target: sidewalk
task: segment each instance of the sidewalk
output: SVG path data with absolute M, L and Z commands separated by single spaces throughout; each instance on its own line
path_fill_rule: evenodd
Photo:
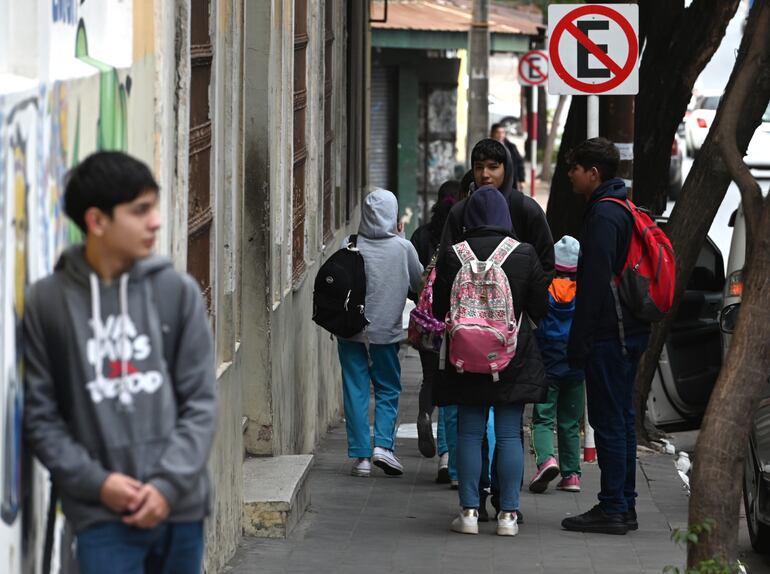
M 655 454 L 641 456 L 637 481 L 639 530 L 624 536 L 592 535 L 563 531 L 559 524 L 565 516 L 586 511 L 595 505 L 600 473 L 596 464 L 583 466 L 583 493 L 571 494 L 550 489 L 541 496 L 522 491 L 521 507 L 525 520 L 515 538 L 495 536 L 495 522 L 481 524 L 478 537 L 451 533 L 448 525 L 458 510 L 457 492 L 434 482 L 437 460 L 420 457 L 415 438 L 398 438 L 396 450 L 406 469 L 403 478 L 387 478 L 376 468 L 369 480 L 349 476 L 351 462 L 347 459 L 344 423 L 331 429 L 316 452 L 316 461 L 311 473 L 311 506 L 291 536 L 287 540 L 244 539 L 224 573 L 362 573 L 468 574 L 502 572 L 549 574 L 601 573 L 605 574 L 660 573 L 666 565 L 683 566 L 686 554 L 670 540 L 671 529 L 686 524 L 687 500 L 670 456 Z M 412 435 L 417 411 L 417 393 L 421 376 L 419 358 L 415 350 L 402 348 L 401 434 Z M 535 471 L 533 457 L 526 452 L 525 483 Z

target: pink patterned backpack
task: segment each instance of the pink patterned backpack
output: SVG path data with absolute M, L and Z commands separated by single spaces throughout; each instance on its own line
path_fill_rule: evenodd
M 439 353 L 445 332 L 445 323 L 433 316 L 432 308 L 433 300 L 433 286 L 436 277 L 435 260 L 435 255 L 429 266 L 428 273 L 416 307 L 411 311 L 407 336 L 411 345 L 419 350 Z
M 450 309 L 446 323 L 450 343 L 449 362 L 460 372 L 491 374 L 494 381 L 499 381 L 499 372 L 506 368 L 515 355 L 519 328 L 514 311 L 510 285 L 502 266 L 509 255 L 515 250 L 519 243 L 510 237 L 505 237 L 486 261 L 479 261 L 466 241 L 459 243 L 452 248 L 463 265 L 454 280 L 450 297 Z

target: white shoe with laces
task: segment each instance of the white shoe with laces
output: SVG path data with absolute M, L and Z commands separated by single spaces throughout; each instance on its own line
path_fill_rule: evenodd
M 386 449 L 382 447 L 375 447 L 373 454 L 372 461 L 374 465 L 382 469 L 388 476 L 399 476 L 403 474 L 403 466 L 392 450 Z
M 370 459 L 366 458 L 358 458 L 354 464 L 351 470 L 351 475 L 358 477 L 369 477 L 371 474 L 371 464 Z
M 462 509 L 459 515 L 451 522 L 451 530 L 455 532 L 466 534 L 478 534 L 478 510 L 474 508 L 467 509 Z
M 518 523 L 516 512 L 501 512 L 498 513 L 497 520 L 497 535 L 502 536 L 514 536 L 518 534 Z

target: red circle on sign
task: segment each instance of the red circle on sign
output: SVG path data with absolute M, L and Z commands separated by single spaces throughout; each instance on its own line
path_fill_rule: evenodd
M 555 25 L 549 44 L 549 50 L 554 71 L 565 83 L 576 90 L 596 94 L 608 91 L 616 87 L 626 80 L 632 72 L 638 58 L 638 43 L 632 26 L 620 13 L 604 5 L 588 5 L 576 9 L 569 13 Z M 629 47 L 627 59 L 620 72 L 613 78 L 604 82 L 593 84 L 581 81 L 571 76 L 564 66 L 558 52 L 558 47 L 561 37 L 566 30 L 567 25 L 576 19 L 587 14 L 596 14 L 607 16 L 620 26 L 628 41 Z
M 547 73 L 538 81 L 532 81 L 525 75 L 523 67 L 526 62 L 527 64 L 533 56 L 540 56 L 548 63 L 549 59 L 548 54 L 540 50 L 533 50 L 528 52 L 520 59 L 518 68 L 520 77 L 525 84 L 535 86 L 540 85 L 547 81 L 548 74 Z

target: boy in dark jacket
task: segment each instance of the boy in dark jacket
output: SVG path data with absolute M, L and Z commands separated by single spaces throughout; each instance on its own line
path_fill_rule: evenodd
M 547 398 L 543 403 L 535 404 L 533 410 L 533 443 L 535 451 L 537 470 L 529 485 L 530 492 L 543 493 L 549 484 L 561 471 L 562 479 L 557 486 L 558 489 L 574 492 L 580 492 L 580 423 L 584 407 L 584 376 L 582 371 L 570 368 L 567 361 L 567 343 L 575 308 L 576 283 L 575 279 L 580 246 L 577 240 L 570 236 L 564 236 L 555 246 L 555 261 L 556 275 L 549 288 L 549 311 L 535 332 L 549 385 Z M 555 459 L 553 433 L 555 425 L 557 429 L 559 462 Z
M 636 444 L 633 388 L 638 362 L 647 345 L 650 325 L 636 319 L 620 300 L 613 296 L 611 282 L 621 271 L 627 256 L 633 230 L 631 215 L 624 207 L 613 202 L 601 200 L 609 197 L 627 199 L 627 190 L 623 181 L 614 177 L 619 163 L 619 152 L 613 143 L 603 138 L 593 138 L 577 146 L 571 153 L 569 176 L 575 192 L 585 196 L 587 204 L 581 238 L 581 256 L 578 264 L 576 308 L 568 345 L 568 359 L 571 367 L 585 369 L 589 423 L 594 428 L 598 460 L 601 472 L 601 486 L 598 505 L 586 513 L 565 519 L 561 525 L 568 530 L 614 534 L 623 534 L 638 527 L 635 510 Z
M 76 531 L 78 560 L 83 574 L 112 571 L 116 564 L 135 570 L 200 572 L 204 546 L 203 520 L 209 511 L 210 491 L 206 465 L 215 429 L 216 408 L 213 337 L 199 287 L 193 279 L 174 270 L 171 261 L 151 254 L 160 223 L 158 186 L 146 165 L 120 152 L 100 152 L 89 157 L 71 171 L 65 191 L 66 214 L 85 232 L 85 244 L 71 247 L 60 258 L 53 275 L 36 282 L 30 290 L 24 315 L 25 369 L 25 431 L 33 452 L 51 472 L 65 515 Z

